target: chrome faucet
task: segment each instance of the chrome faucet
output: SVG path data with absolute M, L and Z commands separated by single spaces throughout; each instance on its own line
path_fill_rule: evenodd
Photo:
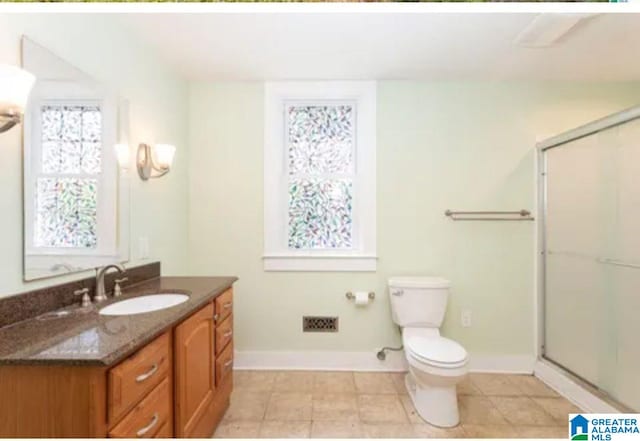
M 94 299 L 94 303 L 99 303 L 107 300 L 105 289 L 105 284 L 104 279 L 106 274 L 109 269 L 114 268 L 120 273 L 118 274 L 123 274 L 126 270 L 123 265 L 119 264 L 110 264 L 96 270 L 96 293 Z

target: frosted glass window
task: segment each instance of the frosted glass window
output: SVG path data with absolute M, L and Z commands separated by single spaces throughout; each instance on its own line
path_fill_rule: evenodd
M 350 172 L 352 168 L 354 128 L 353 121 L 353 107 L 348 105 L 338 105 L 336 106 L 290 106 L 288 110 L 288 152 L 289 170 L 293 173 L 343 173 Z
M 289 185 L 289 247 L 297 249 L 304 248 L 349 248 L 352 243 L 352 184 L 350 180 L 344 179 L 294 179 Z
M 39 247 L 59 247 L 94 248 L 97 244 L 97 179 L 60 178 L 37 178 L 37 195 L 35 245 Z
M 36 213 L 34 235 L 34 243 L 35 247 L 58 248 L 97 248 L 98 175 L 101 171 L 102 131 L 102 115 L 99 107 L 78 105 L 43 105 L 41 109 L 41 172 L 36 181 Z
M 101 117 L 100 108 L 93 106 L 56 106 L 48 105 L 42 107 L 42 173 L 67 173 L 71 174 L 80 173 L 96 174 L 100 172 L 101 138 Z
M 286 139 L 289 181 L 288 190 L 288 248 L 293 249 L 343 249 L 352 247 L 353 212 L 354 144 L 355 133 L 354 124 L 354 108 L 350 105 L 289 105 L 287 109 L 287 135 Z
M 265 230 L 263 263 L 265 271 L 375 271 L 377 263 L 376 246 L 376 83 L 367 81 L 348 81 L 278 82 L 265 82 L 264 105 L 264 226 Z

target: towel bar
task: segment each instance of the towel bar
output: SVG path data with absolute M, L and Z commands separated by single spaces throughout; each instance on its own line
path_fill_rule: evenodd
M 532 221 L 534 218 L 529 211 L 524 209 L 516 211 L 453 211 L 449 209 L 445 211 L 445 215 L 455 221 Z M 465 216 L 473 216 L 471 217 L 463 217 Z

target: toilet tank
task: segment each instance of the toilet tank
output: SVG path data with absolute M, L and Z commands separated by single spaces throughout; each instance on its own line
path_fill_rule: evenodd
M 437 277 L 393 277 L 388 281 L 392 315 L 393 321 L 401 327 L 440 327 L 444 319 L 447 303 L 450 284 L 448 280 Z

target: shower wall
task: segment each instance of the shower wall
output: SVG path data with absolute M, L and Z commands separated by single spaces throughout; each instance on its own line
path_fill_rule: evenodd
M 637 340 L 640 335 L 640 184 L 640 118 L 629 121 L 545 150 L 543 154 L 546 206 L 544 217 L 544 357 L 582 378 L 624 405 L 640 411 L 640 345 Z

